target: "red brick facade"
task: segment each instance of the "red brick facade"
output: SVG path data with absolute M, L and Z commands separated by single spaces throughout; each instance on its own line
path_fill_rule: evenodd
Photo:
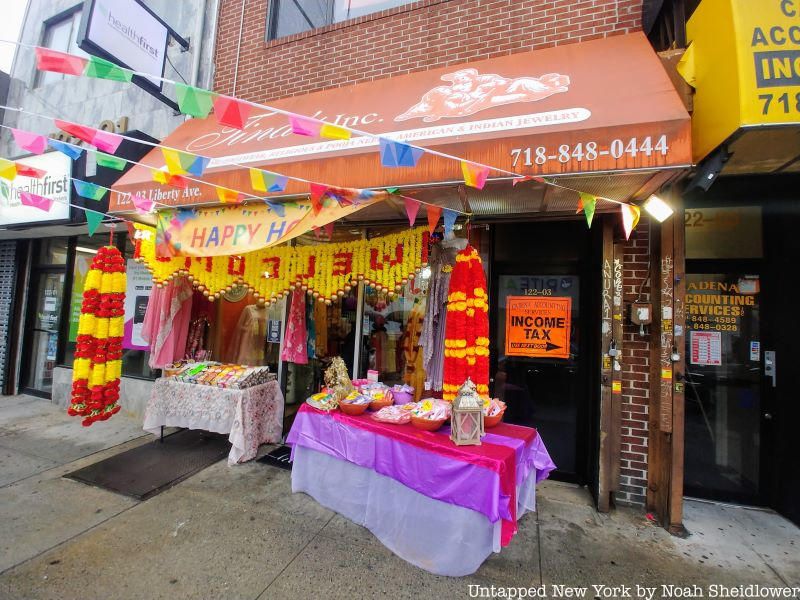
M 450 65 L 636 31 L 641 28 L 642 0 L 425 0 L 304 33 L 267 42 L 269 0 L 222 0 L 219 17 L 215 80 L 216 91 L 260 102 Z M 621 478 L 617 501 L 621 503 L 644 504 L 647 481 L 647 445 L 649 342 L 640 336 L 638 327 L 624 326 Z M 641 290 L 643 299 L 649 299 L 649 286 L 645 284 L 648 271 L 648 234 L 645 219 L 626 246 L 623 267 L 624 301 L 634 300 Z

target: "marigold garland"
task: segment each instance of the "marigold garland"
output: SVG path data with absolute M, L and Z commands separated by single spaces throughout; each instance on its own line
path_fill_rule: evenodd
M 180 257 L 156 257 L 154 228 L 135 223 L 135 258 L 146 265 L 157 285 L 163 285 L 179 275 L 186 275 L 198 289 L 211 299 L 218 298 L 234 286 L 242 285 L 266 302 L 274 301 L 298 286 L 323 302 L 330 302 L 344 295 L 361 280 L 390 295 L 397 292 L 427 265 L 429 232 L 427 228 L 416 228 L 367 240 L 293 247 L 285 246 L 272 247 L 239 255 L 198 258 Z
M 478 393 L 488 397 L 489 369 L 489 336 L 488 299 L 485 276 L 479 254 L 473 247 L 468 246 L 457 254 L 450 281 L 445 329 L 443 377 L 443 399 L 452 401 L 465 380 L 470 377 L 476 385 Z
M 121 409 L 118 403 L 122 361 L 122 342 L 124 330 L 124 302 L 126 286 L 125 261 L 118 249 L 111 245 L 99 249 L 86 276 L 74 356 L 71 404 L 67 411 L 70 416 L 83 416 L 82 425 L 88 426 L 97 421 L 106 420 Z

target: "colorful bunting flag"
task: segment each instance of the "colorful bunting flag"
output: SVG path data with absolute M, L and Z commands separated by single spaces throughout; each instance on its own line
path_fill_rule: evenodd
M 463 177 L 466 185 L 479 189 L 483 189 L 490 170 L 488 167 L 465 161 L 461 161 Z
M 184 190 L 188 188 L 188 179 L 182 176 L 178 175 L 171 175 L 167 174 L 166 182 L 169 186 Z
M 12 161 L 6 159 L 0 158 L 0 177 L 8 180 L 12 181 L 16 178 L 17 172 L 17 165 Z
M 320 129 L 320 136 L 324 138 L 332 139 L 347 140 L 351 138 L 351 132 L 347 129 L 343 127 L 327 123 L 323 123 Z
M 379 138 L 381 161 L 382 165 L 386 167 L 415 167 L 420 158 L 424 154 L 424 150 L 409 145 L 404 143 L 382 138 Z
M 286 211 L 285 207 L 282 203 L 269 201 L 266 201 L 266 203 L 273 212 L 279 217 L 285 217 Z
M 288 181 L 287 177 L 279 175 L 266 171 L 251 168 L 249 169 L 251 182 L 251 185 L 254 191 L 263 192 L 280 192 L 284 191 Z
M 317 120 L 304 117 L 297 115 L 290 115 L 289 119 L 293 134 L 314 137 L 319 137 L 322 126 L 322 122 Z
M 223 187 L 217 186 L 216 190 L 219 200 L 223 203 L 240 203 L 242 200 L 240 192 Z
M 632 232 L 636 227 L 640 219 L 641 209 L 635 205 L 622 203 L 620 207 L 622 215 L 623 226 L 626 236 L 626 240 L 629 239 Z
M 131 82 L 132 78 L 132 71 L 121 67 L 111 62 L 96 56 L 90 56 L 88 65 L 86 67 L 84 75 L 89 77 L 103 79 L 125 82 Z
M 73 179 L 73 184 L 78 195 L 84 198 L 99 201 L 103 198 L 106 193 L 107 189 L 96 184 L 76 179 Z
M 36 168 L 20 163 L 16 163 L 16 175 L 39 179 L 43 178 L 47 174 L 44 170 Z
M 95 160 L 97 165 L 100 166 L 120 171 L 124 170 L 127 163 L 127 160 L 99 151 L 95 153 Z
M 456 211 L 449 209 L 443 209 L 443 219 L 444 223 L 445 237 L 450 237 L 453 231 L 454 225 L 458 214 Z
M 88 232 L 90 237 L 93 236 L 99 227 L 102 221 L 104 216 L 102 213 L 87 209 L 84 210 L 87 223 Z
M 159 169 L 151 169 L 151 174 L 153 181 L 162 184 L 167 184 L 169 173 L 166 172 Z
M 83 149 L 54 139 L 48 139 L 48 145 L 52 148 L 64 154 L 74 161 L 79 158 L 83 152 Z
M 431 233 L 432 235 L 435 230 L 442 212 L 442 208 L 438 206 L 430 205 L 426 206 L 427 217 L 430 235 Z
M 327 194 L 329 187 L 323 184 L 310 183 L 310 195 L 312 207 L 315 216 L 322 210 L 322 197 Z
M 48 198 L 27 192 L 20 192 L 20 200 L 23 205 L 30 206 L 41 210 L 48 213 L 51 208 L 54 201 L 50 198 Z
M 148 199 L 137 193 L 131 196 L 131 200 L 138 214 L 146 214 L 152 211 L 154 205 L 153 201 Z
M 210 161 L 210 158 L 180 151 L 173 149 L 161 147 L 161 149 L 168 171 L 172 175 L 178 175 L 191 174 L 197 177 L 201 177 Z
M 176 96 L 180 111 L 185 114 L 198 118 L 206 118 L 210 112 L 216 95 L 212 92 L 199 88 L 176 82 L 175 87 Z
M 579 192 L 580 197 L 576 214 L 583 210 L 587 221 L 588 227 L 591 228 L 593 217 L 595 212 L 597 197 L 587 193 Z
M 42 154 L 47 147 L 47 140 L 46 136 L 11 128 L 12 134 L 17 145 L 24 150 L 26 150 L 35 154 Z
M 35 51 L 38 70 L 45 71 L 55 72 L 78 76 L 83 74 L 87 63 L 87 59 L 40 47 L 36 47 Z
M 220 125 L 232 127 L 239 130 L 243 129 L 251 111 L 251 105 L 235 98 L 226 96 L 219 95 L 213 102 L 215 118 Z
M 334 227 L 334 223 L 335 222 L 331 221 L 324 226 L 325 231 L 329 240 L 331 240 L 333 236 Z
M 82 126 L 77 124 L 57 119 L 53 120 L 57 127 L 66 133 L 91 145 L 96 130 L 94 128 Z
M 405 207 L 406 213 L 408 217 L 410 227 L 413 227 L 417 216 L 420 204 L 417 200 L 409 197 L 403 196 Z
M 91 144 L 100 150 L 111 154 L 115 153 L 123 140 L 123 137 L 117 134 L 100 130 L 95 130 L 94 136 L 90 142 Z

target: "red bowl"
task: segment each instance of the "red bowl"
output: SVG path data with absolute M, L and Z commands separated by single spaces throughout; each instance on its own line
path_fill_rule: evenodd
M 369 404 L 370 410 L 377 411 L 381 409 L 392 405 L 393 401 L 391 397 L 387 398 L 380 400 L 374 400 Z
M 436 431 L 441 428 L 446 421 L 446 419 L 433 420 L 415 416 L 411 414 L 411 422 L 413 426 L 419 429 L 427 431 Z
M 365 404 L 345 403 L 340 402 L 339 407 L 342 412 L 348 415 L 355 416 L 363 414 L 367 409 L 371 405 L 364 403 Z
M 493 416 L 484 416 L 484 428 L 487 429 L 492 428 L 498 425 L 502 420 L 505 410 L 504 408 L 497 414 Z

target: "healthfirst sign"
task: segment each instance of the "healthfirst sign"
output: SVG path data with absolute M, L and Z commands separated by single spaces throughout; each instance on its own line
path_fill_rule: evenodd
M 569 358 L 570 345 L 571 309 L 572 298 L 566 297 L 550 297 L 510 296 L 506 299 L 506 321 L 505 352 L 506 356 L 519 356 L 541 358 Z
M 703 0 L 687 24 L 687 37 L 690 44 L 678 67 L 679 72 L 695 90 L 692 124 L 694 161 L 699 161 L 742 127 L 770 125 L 800 125 L 800 0 Z

